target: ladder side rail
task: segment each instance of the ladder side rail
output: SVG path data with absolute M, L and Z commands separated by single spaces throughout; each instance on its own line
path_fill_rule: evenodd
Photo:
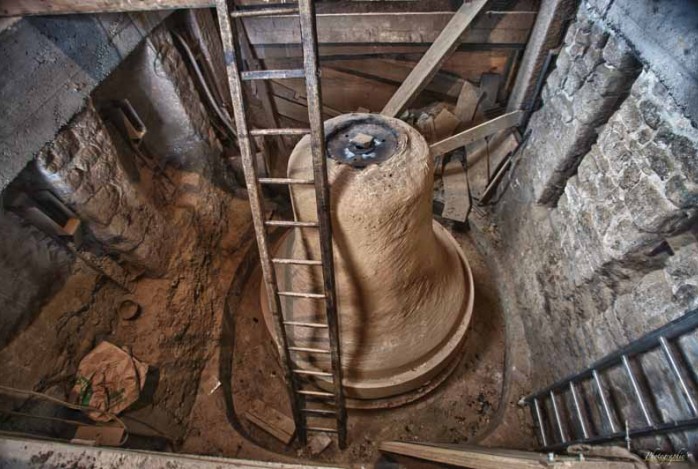
M 312 0 L 300 0 L 298 5 L 300 12 L 300 24 L 306 84 L 307 101 L 310 126 L 311 149 L 313 158 L 313 169 L 315 181 L 316 202 L 320 241 L 327 322 L 329 327 L 332 369 L 337 415 L 338 445 L 343 449 L 346 445 L 346 413 L 345 398 L 342 383 L 342 373 L 340 357 L 339 328 L 337 310 L 333 258 L 329 184 L 327 176 L 325 140 L 319 74 L 316 25 L 314 18 L 314 6 Z
M 639 428 L 624 430 L 619 431 L 615 433 L 593 436 L 587 439 L 580 439 L 570 440 L 563 443 L 557 442 L 541 448 L 538 451 L 547 452 L 551 452 L 563 450 L 569 446 L 580 444 L 587 444 L 592 445 L 614 441 L 623 440 L 627 437 L 636 438 L 647 436 L 653 436 L 661 434 L 677 432 L 681 431 L 694 430 L 698 428 L 698 418 L 689 418 L 687 419 L 652 425 Z
M 233 107 L 234 116 L 238 132 L 238 140 L 249 199 L 264 282 L 266 287 L 268 305 L 274 319 L 275 330 L 280 340 L 279 351 L 282 357 L 281 364 L 286 381 L 291 388 L 291 406 L 299 440 L 304 441 L 305 433 L 303 427 L 297 424 L 301 422 L 299 396 L 296 392 L 296 382 L 289 365 L 290 361 L 286 332 L 281 315 L 281 306 L 277 291 L 276 277 L 274 267 L 271 261 L 266 235 L 260 186 L 256 174 L 254 153 L 245 114 L 243 90 L 238 62 L 239 54 L 237 50 L 232 22 L 226 0 L 216 0 L 216 8 L 224 54 L 226 70 Z

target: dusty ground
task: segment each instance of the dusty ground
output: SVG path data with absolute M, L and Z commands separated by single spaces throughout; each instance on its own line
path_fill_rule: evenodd
M 462 357 L 453 374 L 437 390 L 417 401 L 392 410 L 349 411 L 348 448 L 341 452 L 334 444 L 313 460 L 328 463 L 368 463 L 378 459 L 377 444 L 383 440 L 402 440 L 457 443 L 470 442 L 487 427 L 499 404 L 502 385 L 504 360 L 504 320 L 496 300 L 495 289 L 485 265 L 468 237 L 458 235 L 459 240 L 470 262 L 475 281 L 475 306 Z M 221 353 L 211 359 L 203 372 L 198 396 L 192 414 L 188 433 L 181 450 L 190 453 L 232 456 L 245 458 L 282 459 L 295 456 L 308 457 L 307 451 L 292 445 L 288 447 L 247 421 L 244 414 L 253 399 L 259 399 L 276 409 L 290 416 L 290 407 L 272 343 L 261 316 L 258 291 L 260 278 L 255 259 L 251 258 L 238 274 L 250 271 L 250 280 L 243 285 L 234 285 L 224 320 Z M 219 377 L 223 385 L 217 387 Z
M 194 173 L 172 171 L 170 175 L 179 187 L 161 207 L 176 238 L 174 252 L 166 274 L 160 277 L 145 276 L 137 272 L 113 271 L 133 292 L 127 293 L 80 261 L 75 261 L 72 274 L 61 289 L 45 305 L 32 323 L 0 351 L 0 361 L 3 365 L 0 384 L 43 392 L 60 399 L 66 399 L 73 385 L 79 361 L 101 341 L 106 340 L 131 351 L 134 356 L 150 366 L 146 387 L 139 400 L 122 415 L 133 433 L 126 446 L 175 450 L 186 431 L 188 419 L 196 397 L 200 373 L 212 354 L 217 351 L 216 343 L 220 335 L 220 319 L 233 272 L 247 251 L 253 236 L 248 200 L 234 197 Z M 49 425 L 44 420 L 15 418 L 0 414 L 0 429 L 69 438 L 75 426 Z M 74 419 L 82 417 L 57 406 L 42 406 L 2 393 L 0 397 L 0 409 Z M 134 320 L 121 320 L 115 309 L 127 296 L 141 305 L 141 314 Z

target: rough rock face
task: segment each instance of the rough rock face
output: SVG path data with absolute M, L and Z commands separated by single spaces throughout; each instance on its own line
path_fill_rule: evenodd
M 600 20 L 593 19 L 587 9 L 580 8 L 577 21 L 570 26 L 565 37 L 565 44 L 543 90 L 543 96 L 546 106 L 531 119 L 530 126 L 534 131 L 528 151 L 545 152 L 551 156 L 545 160 L 535 160 L 533 172 L 534 180 L 534 193 L 538 203 L 554 206 L 564 190 L 566 181 L 575 171 L 582 157 L 587 153 L 597 137 L 597 128 L 609 118 L 632 84 L 639 71 L 639 65 L 626 42 L 618 36 L 610 35 Z
M 0 312 L 0 348 L 6 345 L 16 333 L 29 324 L 39 310 L 43 299 L 49 296 L 60 287 L 69 273 L 72 260 L 69 254 L 41 231 L 25 223 L 17 216 L 9 212 L 0 213 L 0 230 L 3 239 L 0 245 Z M 23 269 L 19 272 L 16 265 L 22 265 Z
M 593 21 L 583 3 L 577 21 L 570 28 L 555 71 L 550 75 L 543 96 L 544 106 L 531 117 L 531 137 L 517 169 L 516 180 L 500 204 L 497 216 L 501 229 L 503 264 L 512 266 L 519 303 L 532 355 L 533 380 L 541 387 L 585 367 L 605 354 L 698 307 L 698 244 L 696 240 L 696 222 L 698 218 L 698 129 L 686 116 L 648 63 L 639 75 L 630 48 L 620 36 L 614 36 L 601 21 Z M 685 406 L 680 394 L 664 389 L 652 389 L 666 419 L 675 416 Z M 657 353 L 641 365 L 650 382 L 671 373 Z M 681 345 L 688 362 L 698 360 L 698 341 L 694 335 L 685 339 Z M 633 402 L 618 402 L 632 420 L 640 417 Z M 695 446 L 695 437 L 672 437 L 678 448 Z M 628 383 L 622 375 L 616 377 L 616 387 L 627 390 Z

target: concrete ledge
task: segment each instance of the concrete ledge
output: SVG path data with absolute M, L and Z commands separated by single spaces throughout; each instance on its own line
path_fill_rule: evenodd
M 0 32 L 0 63 L 6 65 L 0 69 L 0 178 L 0 191 L 8 184 L 48 141 L 52 141 L 59 129 L 84 107 L 85 101 L 93 89 L 115 69 L 118 65 L 170 12 L 128 14 L 70 15 L 56 17 L 34 17 L 21 19 Z

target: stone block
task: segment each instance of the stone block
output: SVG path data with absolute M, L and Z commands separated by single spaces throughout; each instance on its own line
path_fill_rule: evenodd
M 595 21 L 591 28 L 590 46 L 598 50 L 603 49 L 605 46 L 609 37 L 609 34 L 606 28 L 600 21 Z
M 631 48 L 626 41 L 619 36 L 615 34 L 609 37 L 603 49 L 603 59 L 608 65 L 620 70 L 626 70 L 638 68 L 640 65 Z
M 682 175 L 675 175 L 666 182 L 665 189 L 665 194 L 670 201 L 679 208 L 685 209 L 694 208 L 698 208 L 698 182 L 692 181 L 687 181 Z
M 648 143 L 638 151 L 634 153 L 638 159 L 642 158 L 641 164 L 648 166 L 663 180 L 668 179 L 675 169 L 675 164 L 672 155 L 665 146 L 664 148 L 653 141 Z
M 635 75 L 633 75 L 605 64 L 601 64 L 596 67 L 590 78 L 598 93 L 603 96 L 613 97 L 626 92 L 632 84 Z
M 572 59 L 565 49 L 563 49 L 557 58 L 555 64 L 557 69 L 561 75 L 565 76 L 568 72 L 572 63 Z
M 686 212 L 677 208 L 664 196 L 662 188 L 657 182 L 646 176 L 642 176 L 639 182 L 625 193 L 625 202 L 635 224 L 640 230 L 651 233 L 661 233 L 669 235 L 685 227 L 688 217 Z
M 636 98 L 632 96 L 627 97 L 621 106 L 612 118 L 612 119 L 621 121 L 628 133 L 632 132 L 644 126 L 645 122 L 642 114 L 637 104 L 638 102 Z
M 604 122 L 615 106 L 615 98 L 610 98 L 600 95 L 598 90 L 594 84 L 587 82 L 578 92 L 573 103 L 574 115 L 576 119 L 592 128 Z
M 653 101 L 649 100 L 644 100 L 639 103 L 639 112 L 645 124 L 652 128 L 656 130 L 659 126 L 661 122 L 658 106 Z

